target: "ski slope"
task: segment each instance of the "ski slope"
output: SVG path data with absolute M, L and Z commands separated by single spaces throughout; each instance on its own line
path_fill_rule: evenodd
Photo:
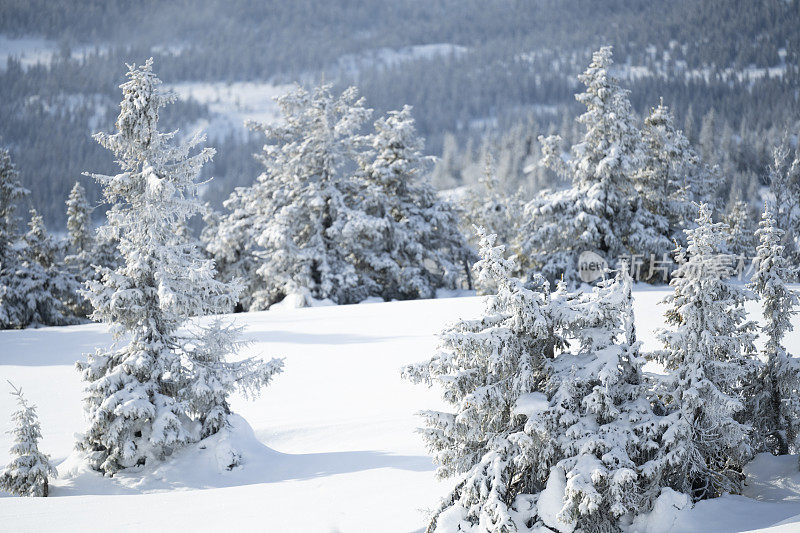
M 0 429 L 8 428 L 14 399 L 3 391 L 6 378 L 22 388 L 29 400 L 38 405 L 44 437 L 39 447 L 53 458 L 61 476 L 51 483 L 51 498 L 13 498 L 0 494 L 0 532 L 53 531 L 221 531 L 410 532 L 425 528 L 426 513 L 452 485 L 452 480 L 436 481 L 433 465 L 415 429 L 419 424 L 417 410 L 444 408 L 438 392 L 400 379 L 401 366 L 428 358 L 437 346 L 436 334 L 448 321 L 479 315 L 483 305 L 479 296 L 431 300 L 274 310 L 232 316 L 252 342 L 241 356 L 285 357 L 285 369 L 261 397 L 251 402 L 237 396 L 231 404 L 238 415 L 234 430 L 177 453 L 165 463 L 104 479 L 71 457 L 74 433 L 82 430 L 82 386 L 73 363 L 95 347 L 111 342 L 104 326 L 95 325 L 0 332 Z M 642 533 L 767 531 L 774 533 L 800 531 L 800 479 L 796 457 L 773 458 L 762 454 L 749 467 L 750 477 L 745 494 L 701 503 L 691 509 L 666 500 L 654 513 L 637 521 L 634 530 Z M 661 326 L 665 289 L 642 287 L 634 292 L 638 332 L 647 349 L 657 348 L 652 329 Z M 226 468 L 231 448 L 242 454 L 244 466 L 230 471 Z M 10 435 L 0 433 L 0 464 L 7 462 Z M 800 332 L 794 331 L 786 343 L 794 353 L 800 353 Z

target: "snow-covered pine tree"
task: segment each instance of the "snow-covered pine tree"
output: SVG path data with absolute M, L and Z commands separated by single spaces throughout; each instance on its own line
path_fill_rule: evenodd
M 523 396 L 530 402 L 543 394 L 547 379 L 546 362 L 564 342 L 555 330 L 550 313 L 550 293 L 546 282 L 538 277 L 539 288 L 531 290 L 510 274 L 514 268 L 513 261 L 504 257 L 503 247 L 495 245 L 495 237 L 479 229 L 481 244 L 481 259 L 475 266 L 479 282 L 490 281 L 498 287 L 496 296 L 488 297 L 484 316 L 476 320 L 461 320 L 443 331 L 440 351 L 428 362 L 403 368 L 403 376 L 416 383 L 437 384 L 444 388 L 444 399 L 453 406 L 453 412 L 423 411 L 428 428 L 420 430 L 439 467 L 436 474 L 440 477 L 458 476 L 458 484 L 433 517 L 428 530 L 456 530 L 443 524 L 455 520 L 463 529 L 472 524 L 480 531 L 514 531 L 512 506 L 515 495 L 530 491 L 528 479 L 545 479 L 549 471 L 521 462 L 525 456 L 510 436 L 521 432 L 525 418 L 514 412 L 514 407 Z
M 633 325 L 631 278 L 624 267 L 615 279 L 601 282 L 592 292 L 569 294 L 562 283 L 551 297 L 545 281 L 540 282 L 541 291 L 531 291 L 510 274 L 514 262 L 503 258 L 503 248 L 494 246 L 494 236 L 482 235 L 482 261 L 478 263 L 480 277 L 492 276 L 498 286 L 498 295 L 490 300 L 483 320 L 462 321 L 443 333 L 444 350 L 428 363 L 405 368 L 405 375 L 415 381 L 440 384 L 456 413 L 425 412 L 429 428 L 422 432 L 440 464 L 439 476 L 458 476 L 456 488 L 441 504 L 428 527 L 429 531 L 520 532 L 538 523 L 560 531 L 618 531 L 620 517 L 649 508 L 660 492 L 660 480 L 650 462 L 655 457 L 661 427 L 650 405 L 648 387 L 640 371 L 643 363 Z M 573 350 L 565 343 L 567 338 L 576 343 Z
M 18 179 L 18 174 L 7 149 L 0 147 L 0 329 L 20 328 L 27 325 L 27 304 L 20 289 L 20 279 L 18 273 L 22 267 L 23 259 L 22 255 L 25 245 L 19 230 L 19 221 L 15 214 L 17 204 L 28 195 L 29 191 L 22 187 Z
M 781 243 L 784 233 L 777 225 L 772 208 L 767 204 L 763 213 L 759 229 L 756 233 L 760 241 L 756 257 L 757 269 L 752 278 L 750 287 L 760 298 L 765 322 L 761 329 L 766 339 L 763 355 L 766 362 L 756 380 L 755 392 L 749 406 L 755 434 L 755 451 L 768 451 L 779 454 L 795 453 L 798 446 L 797 440 L 800 435 L 800 368 L 794 364 L 782 343 L 784 335 L 793 329 L 791 318 L 796 312 L 798 294 L 786 286 L 786 281 L 790 275 L 791 269 L 784 255 L 784 247 Z
M 642 131 L 644 159 L 634 178 L 636 186 L 642 197 L 646 208 L 667 220 L 667 230 L 664 236 L 671 240 L 685 245 L 685 235 L 684 230 L 689 228 L 694 218 L 695 208 L 691 204 L 714 201 L 719 180 L 715 170 L 702 163 L 681 130 L 675 127 L 672 113 L 662 100 L 659 105 L 651 110 L 643 125 Z
M 619 530 L 620 519 L 648 509 L 660 492 L 660 481 L 651 463 L 657 449 L 660 432 L 659 417 L 654 414 L 650 402 L 649 386 L 644 380 L 641 369 L 644 363 L 635 331 L 631 289 L 632 283 L 627 264 L 623 262 L 615 278 L 602 281 L 590 292 L 565 293 L 563 285 L 552 299 L 560 304 L 557 320 L 561 332 L 575 346 L 558 354 L 550 364 L 547 391 L 549 404 L 530 414 L 524 428 L 527 438 L 524 448 L 528 462 L 549 469 L 546 488 L 536 499 L 536 516 L 546 525 L 558 531 L 609 532 Z
M 661 441 L 660 458 L 665 478 L 664 484 L 697 500 L 718 496 L 724 492 L 740 492 L 743 478 L 742 467 L 752 454 L 748 427 L 737 419 L 744 407 L 742 389 L 755 370 L 753 323 L 746 320 L 744 305 L 751 293 L 730 282 L 732 256 L 725 253 L 728 229 L 725 223 L 713 223 L 711 210 L 707 204 L 700 204 L 697 228 L 687 231 L 687 248 L 678 252 L 679 265 L 671 282 L 675 292 L 664 300 L 670 307 L 666 313 L 666 320 L 673 328 L 660 330 L 659 337 L 666 347 L 656 357 L 668 370 L 659 390 L 666 412 L 667 429 Z
M 12 415 L 12 422 L 14 426 L 9 432 L 13 437 L 13 443 L 10 450 L 11 460 L 0 473 L 0 490 L 19 496 L 44 497 L 48 496 L 49 477 L 57 477 L 57 470 L 50 462 L 48 456 L 39 451 L 38 444 L 42 436 L 41 429 L 35 405 L 29 404 L 23 395 L 21 389 L 11 384 L 13 390 L 11 394 L 16 397 L 18 408 Z
M 604 47 L 594 53 L 590 67 L 578 78 L 586 87 L 586 91 L 575 96 L 588 110 L 577 119 L 586 129 L 582 142 L 572 146 L 572 157 L 565 165 L 559 162 L 559 154 L 550 153 L 559 143 L 559 138 L 539 139 L 545 151 L 543 162 L 572 180 L 572 188 L 563 191 L 543 193 L 526 206 L 529 218 L 523 250 L 531 259 L 535 268 L 551 280 L 563 277 L 570 282 L 578 280 L 577 258 L 582 251 L 592 251 L 601 254 L 612 266 L 624 257 L 636 254 L 647 258 L 653 253 L 657 258 L 672 247 L 666 237 L 667 219 L 647 210 L 634 186 L 633 177 L 642 164 L 641 136 L 635 125 L 627 90 L 622 89 L 608 71 L 612 63 L 610 47 Z
M 257 274 L 263 278 L 263 288 L 254 295 L 250 309 L 264 309 L 288 293 L 302 292 L 319 299 L 329 298 L 338 303 L 358 302 L 365 296 L 354 267 L 347 260 L 343 243 L 337 241 L 331 230 L 346 215 L 345 200 L 353 188 L 353 180 L 344 167 L 355 155 L 358 131 L 371 112 L 358 97 L 356 88 L 350 88 L 337 98 L 332 95 L 330 85 L 324 85 L 311 92 L 299 88 L 277 99 L 283 120 L 274 124 L 249 124 L 253 128 L 265 133 L 267 140 L 260 158 L 266 169 L 254 187 L 239 191 L 246 213 L 259 219 L 254 222 L 251 236 L 262 249 L 259 254 L 261 264 Z
M 455 288 L 461 272 L 467 272 L 475 256 L 460 231 L 457 213 L 450 203 L 439 198 L 436 191 L 422 177 L 424 159 L 421 154 L 423 142 L 416 133 L 410 106 L 405 106 L 402 110 L 391 112 L 374 123 L 375 132 L 365 137 L 372 148 L 359 156 L 359 171 L 354 178 L 356 182 L 354 194 L 348 194 L 342 203 L 343 215 L 331 227 L 329 234 L 346 249 L 348 262 L 352 263 L 368 295 L 378 295 L 387 300 L 398 299 L 432 298 L 438 288 Z
M 755 256 L 755 252 L 757 244 L 756 227 L 752 220 L 749 207 L 745 201 L 737 200 L 731 207 L 729 212 L 725 215 L 724 220 L 728 228 L 728 251 L 737 258 L 745 258 L 745 264 L 748 264 L 750 259 Z
M 6 294 L 10 312 L 15 313 L 16 323 L 11 327 L 20 327 L 48 325 L 62 325 L 75 323 L 76 319 L 64 303 L 77 289 L 77 285 L 72 277 L 66 273 L 60 260 L 60 249 L 47 232 L 42 217 L 33 209 L 30 213 L 29 230 L 19 244 L 20 260 L 14 273 L 13 290 Z
M 790 281 L 800 280 L 800 234 L 800 147 L 792 149 L 788 137 L 784 136 L 781 144 L 774 149 L 772 162 L 769 169 L 770 189 L 775 205 L 775 218 L 779 228 L 784 231 L 784 239 L 782 243 L 785 247 L 784 253 L 791 264 L 796 266 L 791 274 Z
M 63 260 L 67 271 L 74 279 L 77 286 L 82 286 L 87 280 L 94 279 L 95 271 L 93 265 L 96 260 L 94 255 L 95 245 L 91 224 L 91 209 L 86 197 L 85 190 L 81 184 L 76 181 L 66 202 L 67 210 L 67 254 Z M 92 310 L 89 302 L 80 292 L 76 291 L 67 295 L 66 303 L 71 312 L 77 316 L 86 317 L 91 314 Z
M 221 420 L 216 412 L 231 383 L 242 384 L 247 391 L 254 384 L 265 385 L 280 367 L 279 363 L 255 363 L 232 381 L 220 376 L 232 369 L 218 366 L 224 355 L 235 349 L 231 335 L 187 337 L 178 333 L 191 317 L 229 310 L 235 301 L 239 286 L 215 280 L 213 261 L 203 258 L 196 246 L 176 238 L 174 228 L 201 210 L 196 179 L 201 167 L 215 153 L 209 147 L 190 155 L 202 139 L 198 135 L 186 144 L 172 141 L 176 133 L 161 133 L 157 128 L 160 108 L 173 100 L 175 95 L 162 93 L 150 59 L 142 66 L 129 65 L 115 134 L 96 133 L 97 142 L 113 152 L 123 172 L 113 176 L 93 175 L 103 186 L 105 198 L 112 206 L 107 215 L 106 236 L 118 239 L 123 264 L 115 269 L 101 268 L 102 281 L 90 281 L 87 294 L 94 308 L 93 318 L 110 324 L 118 344 L 106 350 L 99 349 L 77 365 L 87 383 L 85 405 L 90 425 L 78 442 L 93 467 L 111 475 L 124 468 L 163 458 L 180 446 L 197 439 L 220 426 L 208 420 Z M 207 389 L 199 384 L 213 385 L 214 402 L 206 399 Z M 202 412 L 206 407 L 215 413 Z

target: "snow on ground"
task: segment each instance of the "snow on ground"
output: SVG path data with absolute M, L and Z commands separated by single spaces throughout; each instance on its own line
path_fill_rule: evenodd
M 231 134 L 245 135 L 246 131 L 243 123 L 247 120 L 268 123 L 277 121 L 280 116 L 275 97 L 280 96 L 291 90 L 292 85 L 277 85 L 265 82 L 181 82 L 173 84 L 165 84 L 165 88 L 176 93 L 179 99 L 186 100 L 193 99 L 199 103 L 208 105 L 211 116 L 198 122 L 188 129 L 190 134 L 199 131 L 205 132 L 211 141 L 223 139 Z
M 444 407 L 436 391 L 401 380 L 398 369 L 403 365 L 429 358 L 437 344 L 435 334 L 448 322 L 480 313 L 483 298 L 464 297 L 432 300 L 274 310 L 235 316 L 253 342 L 241 355 L 285 356 L 285 372 L 253 403 L 234 397 L 233 409 L 242 416 L 230 434 L 221 434 L 180 452 L 166 462 L 106 479 L 71 458 L 74 434 L 83 428 L 80 381 L 73 364 L 81 355 L 111 340 L 103 326 L 95 325 L 0 332 L 0 378 L 20 385 L 30 400 L 38 404 L 44 437 L 40 447 L 55 459 L 62 477 L 52 482 L 50 499 L 0 497 L 0 530 L 17 532 L 38 531 L 163 531 L 179 523 L 184 530 L 395 532 L 419 531 L 426 525 L 425 509 L 432 508 L 453 482 L 435 480 L 433 464 L 415 430 L 420 423 L 414 412 Z M 800 479 L 796 457 L 759 457 L 747 468 L 751 475 L 744 496 L 728 496 L 679 511 L 674 498 L 665 497 L 656 512 L 639 520 L 639 533 L 765 531 L 777 533 L 800 530 Z M 661 324 L 662 307 L 657 304 L 667 290 L 644 287 L 635 291 L 638 332 L 648 348 L 658 347 L 651 330 Z M 0 430 L 8 427 L 14 399 L 0 387 Z M 9 436 L 0 433 L 0 465 L 8 461 Z M 228 470 L 232 452 L 242 455 L 243 467 Z M 800 350 L 800 336 L 795 331 L 788 345 L 797 354 Z

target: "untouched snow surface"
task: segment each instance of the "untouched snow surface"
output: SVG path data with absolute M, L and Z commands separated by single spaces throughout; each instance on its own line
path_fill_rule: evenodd
M 414 532 L 425 528 L 426 513 L 452 485 L 452 480 L 436 481 L 432 462 L 415 430 L 420 423 L 414 412 L 444 407 L 437 391 L 401 380 L 399 367 L 431 357 L 436 345 L 436 333 L 448 322 L 480 313 L 483 298 L 471 297 L 363 305 L 283 309 L 234 316 L 252 342 L 241 355 L 285 356 L 285 370 L 256 402 L 234 398 L 233 409 L 244 418 L 236 418 L 233 429 L 180 452 L 164 463 L 105 479 L 86 468 L 72 452 L 74 433 L 83 430 L 81 384 L 73 363 L 84 354 L 111 340 L 102 325 L 0 331 L 0 429 L 8 428 L 14 400 L 2 387 L 7 378 L 22 388 L 29 400 L 38 405 L 43 432 L 41 449 L 52 456 L 61 476 L 52 482 L 50 499 L 0 497 L 0 531 L 173 531 L 208 531 Z M 727 496 L 680 510 L 679 494 L 664 495 L 656 511 L 639 519 L 631 531 L 650 533 L 762 531 L 772 533 L 800 532 L 800 478 L 796 457 L 773 458 L 762 454 L 748 468 L 748 486 L 743 496 Z M 656 348 L 652 330 L 661 325 L 663 289 L 643 288 L 635 292 L 637 324 L 646 348 Z M 0 433 L 0 464 L 7 462 L 10 435 Z M 800 352 L 800 336 L 794 331 L 787 344 L 794 354 Z M 241 456 L 242 466 L 229 469 L 233 455 Z

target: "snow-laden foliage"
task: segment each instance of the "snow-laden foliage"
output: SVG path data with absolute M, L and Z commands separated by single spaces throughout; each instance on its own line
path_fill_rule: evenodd
M 252 186 L 237 189 L 225 203 L 226 215 L 209 215 L 203 237 L 207 250 L 214 255 L 225 277 L 240 276 L 248 286 L 241 303 L 244 309 L 263 309 L 294 293 L 341 303 L 355 303 L 369 296 L 404 299 L 434 296 L 436 288 L 454 288 L 474 257 L 459 230 L 456 209 L 439 197 L 422 175 L 425 160 L 421 155 L 422 141 L 417 135 L 409 107 L 375 121 L 373 133 L 358 135 L 371 113 L 353 87 L 336 97 L 327 84 L 308 92 L 301 87 L 277 99 L 284 120 L 275 124 L 250 124 L 253 128 L 264 132 L 268 141 L 259 157 L 265 169 Z
M 664 300 L 669 306 L 665 320 L 673 327 L 658 332 L 665 349 L 656 355 L 667 371 L 660 388 L 661 401 L 665 410 L 668 428 L 662 439 L 659 460 L 667 474 L 666 485 L 699 499 L 714 497 L 726 492 L 739 493 L 743 479 L 742 466 L 752 455 L 749 427 L 740 421 L 744 408 L 743 390 L 758 367 L 753 356 L 753 323 L 747 321 L 744 304 L 751 297 L 750 292 L 730 282 L 732 257 L 725 253 L 728 228 L 725 223 L 713 223 L 711 211 L 707 204 L 700 204 L 697 229 L 687 230 L 687 247 L 678 251 L 679 266 L 671 282 L 675 292 Z
M 77 291 L 79 286 L 77 281 L 65 269 L 63 262 L 63 252 L 60 245 L 54 241 L 47 231 L 42 218 L 34 209 L 30 213 L 29 229 L 24 238 L 25 244 L 22 267 L 17 273 L 18 291 L 22 293 L 26 306 L 26 323 L 34 325 L 62 325 L 75 323 L 75 317 L 66 304 Z
M 693 202 L 709 202 L 714 198 L 719 179 L 715 170 L 702 163 L 682 131 L 675 127 L 673 113 L 662 102 L 652 109 L 643 122 L 642 135 L 644 158 L 634 177 L 636 186 L 642 197 L 646 208 L 667 221 L 665 236 L 672 242 L 685 243 L 685 229 L 689 229 L 694 218 Z
M 311 92 L 299 88 L 277 99 L 283 120 L 274 124 L 250 124 L 253 128 L 264 132 L 267 141 L 259 158 L 266 168 L 252 187 L 237 191 L 230 201 L 231 221 L 222 222 L 221 237 L 237 237 L 238 228 L 243 226 L 247 232 L 246 240 L 251 240 L 261 248 L 257 254 L 260 265 L 256 273 L 262 278 L 261 287 L 253 296 L 250 309 L 263 309 L 290 293 L 305 289 L 315 298 L 328 298 L 340 303 L 358 301 L 365 296 L 354 267 L 347 261 L 345 249 L 332 233 L 332 228 L 341 224 L 347 215 L 346 198 L 352 192 L 354 184 L 344 165 L 354 157 L 358 146 L 357 133 L 371 113 L 352 87 L 336 98 L 331 92 L 331 86 L 325 84 Z M 217 246 L 223 248 L 240 245 L 236 240 Z
M 374 132 L 365 137 L 370 149 L 358 155 L 359 170 L 354 177 L 356 190 L 345 201 L 345 217 L 340 218 L 330 231 L 348 252 L 348 261 L 353 263 L 363 286 L 370 295 L 378 295 L 387 300 L 398 299 L 432 298 L 438 288 L 456 288 L 460 272 L 468 272 L 474 256 L 459 230 L 457 213 L 449 203 L 439 198 L 435 190 L 423 177 L 422 139 L 418 137 L 409 105 L 400 110 L 391 112 L 374 123 Z
M 725 215 L 724 220 L 728 227 L 729 236 L 728 239 L 728 251 L 735 257 L 737 261 L 743 261 L 749 264 L 749 260 L 754 257 L 757 243 L 756 230 L 756 226 L 751 217 L 750 210 L 746 202 L 739 200 L 730 205 L 730 211 Z
M 19 281 L 17 273 L 22 265 L 22 251 L 25 246 L 18 228 L 19 222 L 16 216 L 15 211 L 18 203 L 29 194 L 28 190 L 22 187 L 18 179 L 18 174 L 7 149 L 0 147 L 0 328 L 4 329 L 21 327 L 25 326 L 25 303 L 20 294 L 18 285 Z
M 67 254 L 64 259 L 65 268 L 74 279 L 77 284 L 82 284 L 87 280 L 94 278 L 94 268 L 92 264 L 97 260 L 94 253 L 96 245 L 91 226 L 91 209 L 87 200 L 84 187 L 76 181 L 66 202 L 67 210 Z M 67 296 L 66 304 L 75 315 L 85 317 L 91 314 L 92 309 L 88 300 L 76 290 Z
M 541 138 L 544 152 L 543 162 L 572 182 L 572 188 L 556 192 L 545 192 L 530 202 L 526 208 L 529 218 L 523 250 L 529 255 L 535 269 L 551 280 L 564 276 L 567 281 L 576 281 L 578 272 L 577 261 L 579 253 L 589 250 L 598 253 L 613 266 L 622 258 L 634 254 L 659 257 L 671 247 L 667 238 L 668 222 L 666 218 L 647 209 L 635 187 L 634 176 L 642 166 L 643 152 L 639 129 L 635 125 L 627 90 L 622 89 L 608 71 L 612 63 L 610 47 L 605 47 L 594 53 L 590 67 L 578 78 L 587 88 L 575 98 L 588 109 L 577 120 L 586 129 L 582 141 L 572 147 L 572 157 L 565 163 L 557 151 L 560 138 Z
M 6 149 L 0 149 L 0 329 L 22 328 L 32 325 L 60 325 L 72 322 L 73 318 L 62 303 L 64 296 L 74 289 L 62 270 L 58 248 L 46 231 L 42 219 L 35 211 L 31 211 L 30 230 L 24 235 L 20 232 L 19 221 L 15 214 L 16 207 L 29 193 L 18 182 L 17 172 Z
M 552 295 L 542 278 L 528 288 L 512 275 L 514 261 L 504 258 L 502 246 L 494 246 L 495 236 L 481 232 L 481 261 L 476 265 L 479 281 L 490 277 L 497 287 L 497 295 L 489 299 L 482 319 L 461 321 L 442 332 L 442 350 L 429 362 L 404 368 L 404 375 L 413 381 L 442 386 L 445 400 L 454 407 L 454 412 L 424 412 L 428 428 L 420 430 L 439 464 L 438 476 L 458 478 L 457 485 L 433 516 L 428 531 L 523 531 L 538 522 L 558 531 L 617 531 L 620 518 L 648 508 L 659 494 L 661 479 L 651 463 L 656 456 L 662 427 L 650 404 L 648 385 L 641 374 L 642 360 L 633 325 L 631 279 L 626 268 L 588 293 L 568 293 L 563 283 Z
M 520 241 L 523 235 L 523 227 L 525 223 L 524 210 L 524 202 L 521 192 L 512 193 L 500 184 L 496 174 L 492 158 L 487 156 L 483 173 L 477 184 L 469 189 L 464 202 L 463 226 L 466 233 L 472 234 L 471 227 L 484 227 L 486 232 L 497 235 L 498 241 L 504 243 L 515 262 L 516 269 L 513 274 L 519 277 L 528 267 L 527 257 L 519 252 Z M 476 286 L 480 294 L 487 294 L 496 292 L 496 286 Z M 472 239 L 475 245 L 480 244 Z
M 528 464 L 518 445 L 508 437 L 521 432 L 525 419 L 513 410 L 520 397 L 543 391 L 547 380 L 546 362 L 564 342 L 555 331 L 550 313 L 550 295 L 546 282 L 540 278 L 536 289 L 529 289 L 510 274 L 514 267 L 513 261 L 503 257 L 504 247 L 495 245 L 495 236 L 478 229 L 481 240 L 481 259 L 475 266 L 478 282 L 491 281 L 498 287 L 496 296 L 489 297 L 482 319 L 458 321 L 442 333 L 440 351 L 429 362 L 407 367 L 403 370 L 404 376 L 416 383 L 437 384 L 444 389 L 444 399 L 454 407 L 454 412 L 424 412 L 427 428 L 420 430 L 439 467 L 436 474 L 441 477 L 459 476 L 462 480 L 433 519 L 430 530 L 435 529 L 439 512 L 447 511 L 447 516 L 460 512 L 466 522 L 476 524 L 484 530 L 500 531 L 513 527 L 509 509 L 515 493 L 527 492 L 528 486 L 512 487 L 518 481 L 513 474 L 515 467 L 527 472 L 536 467 Z M 547 468 L 529 473 L 535 479 L 546 478 Z
M 789 280 L 794 281 L 800 279 L 800 147 L 791 148 L 789 138 L 784 138 L 783 142 L 774 149 L 772 163 L 769 170 L 770 191 L 773 197 L 775 213 L 775 218 L 779 228 L 784 231 L 784 238 L 782 243 L 785 247 L 784 253 L 794 267 Z
M 42 436 L 41 429 L 35 405 L 29 404 L 23 395 L 21 389 L 12 386 L 12 394 L 16 397 L 18 408 L 12 415 L 13 428 L 9 432 L 13 438 L 13 443 L 10 449 L 11 460 L 0 472 L 0 490 L 19 496 L 44 497 L 48 496 L 49 477 L 57 477 L 56 468 L 51 464 L 47 455 L 39 451 L 38 443 Z
M 786 333 L 793 329 L 791 318 L 796 312 L 798 294 L 785 285 L 791 274 L 791 267 L 784 255 L 783 232 L 777 225 L 772 208 L 767 204 L 756 234 L 760 241 L 756 258 L 757 269 L 752 278 L 750 288 L 760 297 L 764 321 L 761 331 L 765 338 L 765 345 L 762 353 L 766 363 L 762 366 L 755 382 L 757 384 L 749 408 L 753 421 L 755 436 L 754 442 L 756 451 L 768 451 L 779 454 L 796 453 L 800 431 L 800 369 L 786 351 L 782 341 Z
M 649 386 L 644 380 L 641 369 L 644 363 L 635 331 L 631 292 L 632 281 L 625 263 L 614 278 L 600 282 L 591 292 L 565 293 L 562 286 L 553 299 L 561 302 L 557 322 L 572 346 L 555 357 L 550 366 L 551 371 L 547 389 L 549 406 L 530 415 L 524 429 L 528 439 L 524 447 L 529 463 L 550 466 L 548 485 L 540 499 L 540 517 L 548 526 L 560 531 L 576 529 L 585 532 L 618 531 L 619 519 L 649 508 L 660 492 L 660 477 L 652 468 L 661 432 L 661 425 L 650 404 Z M 557 513 L 548 513 L 544 502 L 555 497 Z M 563 479 L 558 490 L 553 489 L 553 482 Z
M 77 365 L 86 384 L 85 406 L 90 425 L 79 439 L 78 448 L 86 452 L 93 467 L 108 474 L 155 459 L 163 459 L 177 448 L 219 429 L 226 406 L 224 399 L 234 384 L 248 390 L 267 383 L 280 368 L 279 362 L 253 362 L 225 367 L 220 361 L 236 348 L 231 332 L 214 325 L 198 339 L 178 333 L 191 317 L 229 310 L 235 301 L 240 286 L 216 280 L 213 261 L 203 258 L 194 243 L 181 238 L 175 229 L 201 210 L 196 179 L 202 165 L 213 156 L 213 149 L 205 148 L 190 154 L 203 139 L 196 137 L 187 143 L 173 142 L 176 132 L 162 133 L 157 128 L 160 108 L 175 98 L 158 90 L 161 82 L 152 71 L 152 59 L 141 66 L 129 66 L 128 81 L 121 85 L 123 96 L 114 134 L 96 133 L 97 142 L 113 152 L 123 172 L 115 175 L 93 175 L 103 186 L 106 200 L 112 204 L 104 231 L 107 239 L 117 239 L 123 264 L 116 268 L 100 267 L 101 281 L 89 281 L 87 295 L 94 309 L 92 318 L 109 324 L 117 343 L 109 349 L 99 349 Z

